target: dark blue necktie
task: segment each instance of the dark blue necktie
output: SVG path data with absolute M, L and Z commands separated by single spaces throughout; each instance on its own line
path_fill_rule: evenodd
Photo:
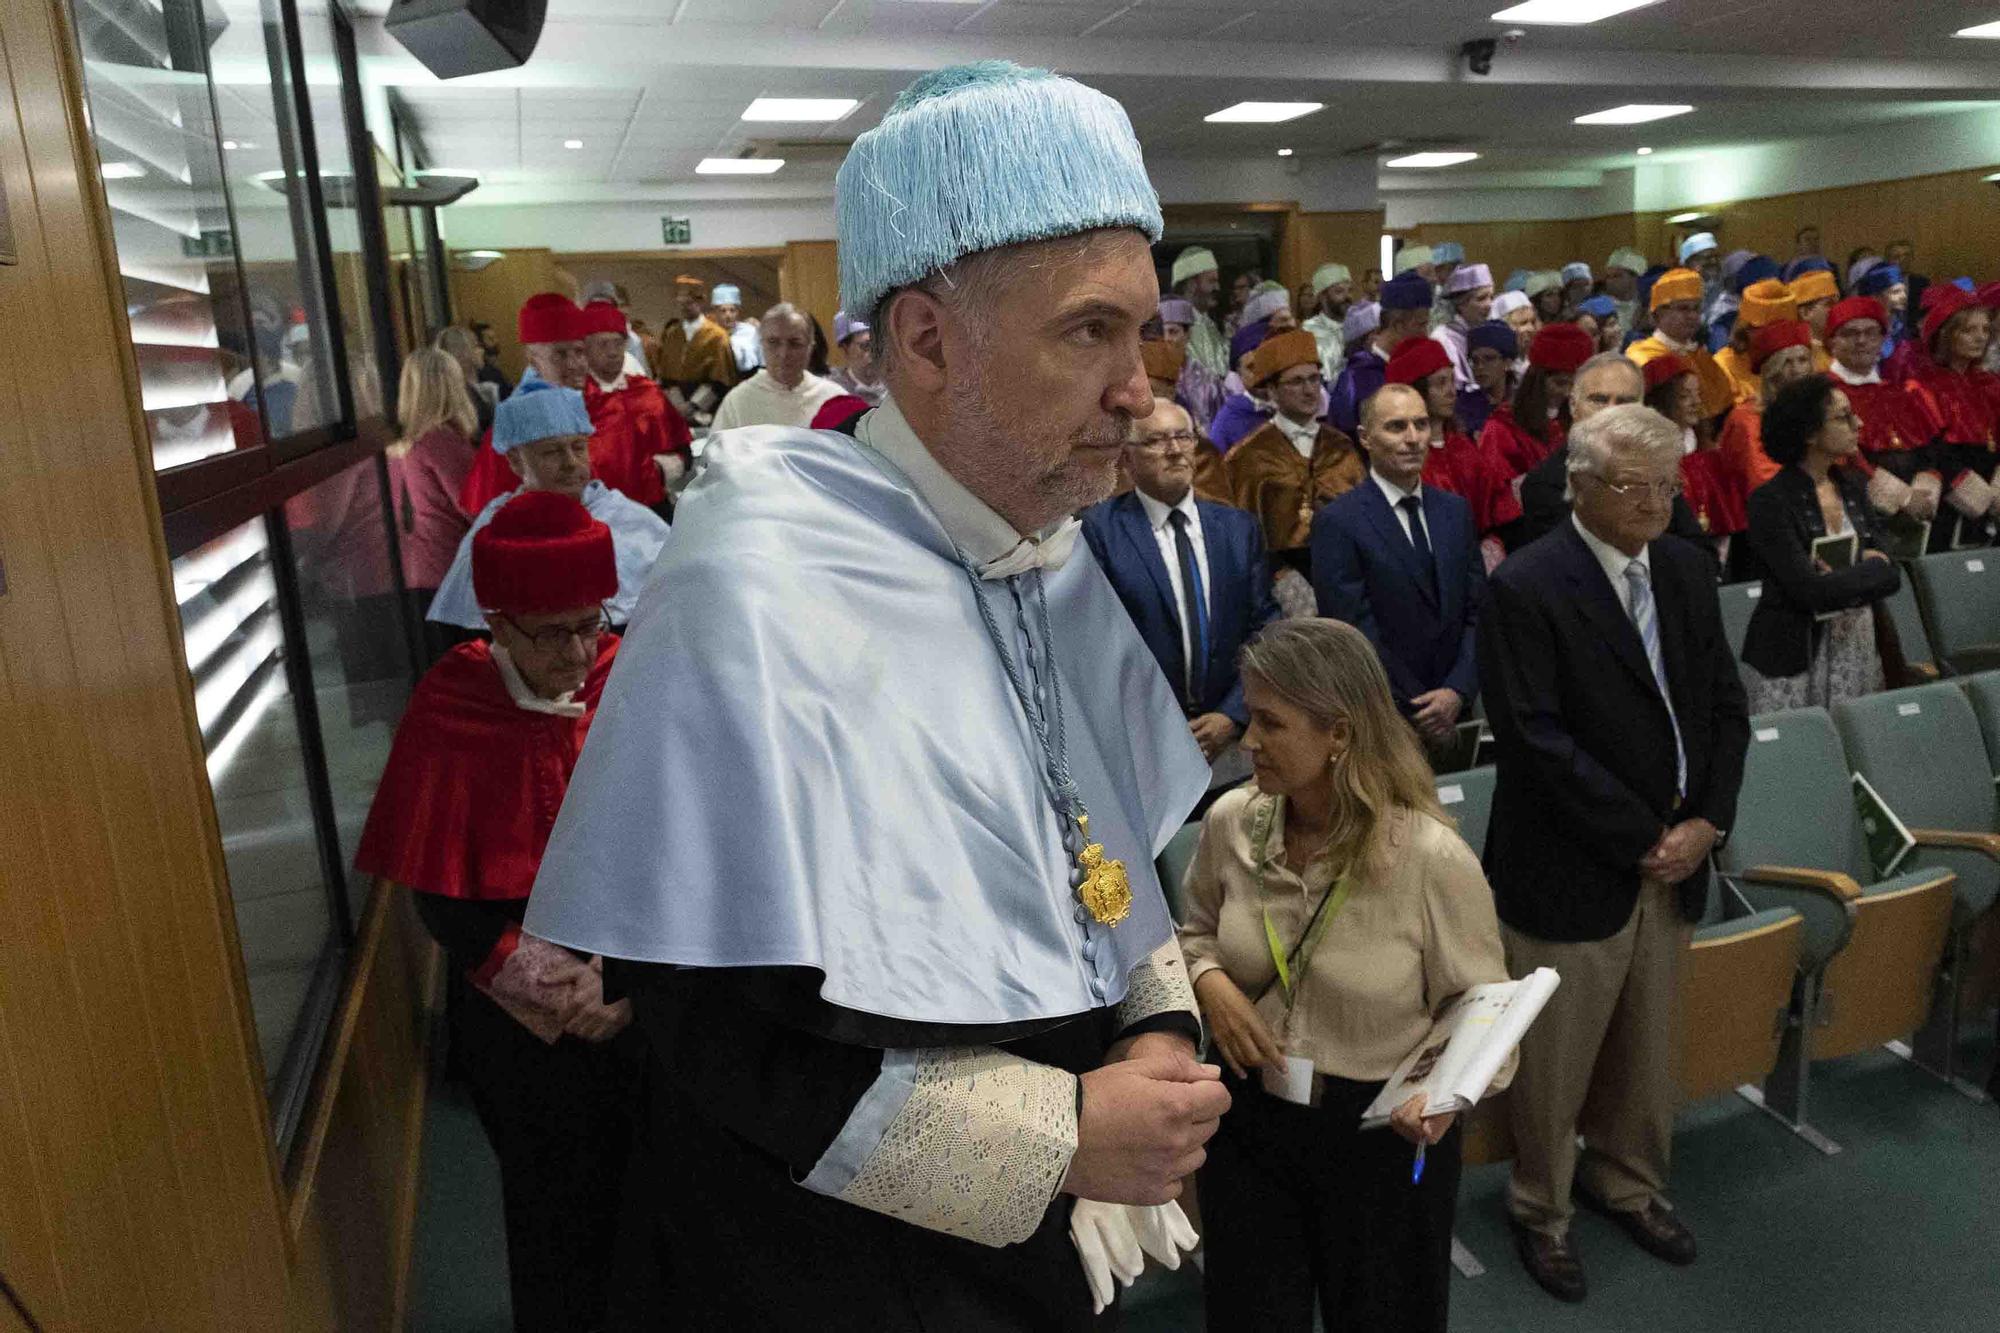
M 1205 592 L 1191 540 L 1187 531 L 1188 520 L 1184 511 L 1176 509 L 1170 515 L 1177 558 L 1181 569 L 1182 599 L 1181 613 L 1189 644 L 1186 680 L 1186 703 L 1191 708 L 1199 708 L 1205 698 L 1205 673 L 1208 656 L 1208 621 Z
M 1435 566 L 1432 549 L 1422 519 L 1420 498 L 1416 496 L 1406 496 L 1397 503 L 1408 519 L 1408 535 L 1424 572 L 1426 585 L 1434 591 L 1436 584 Z

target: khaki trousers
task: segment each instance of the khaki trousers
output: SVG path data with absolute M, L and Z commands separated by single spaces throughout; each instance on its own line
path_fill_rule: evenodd
M 1572 1212 L 1572 1181 L 1615 1209 L 1639 1211 L 1661 1195 L 1668 1174 L 1673 1118 L 1678 1099 L 1675 1075 L 1680 1034 L 1679 978 L 1692 928 L 1677 913 L 1672 885 L 1644 882 L 1631 916 L 1618 933 L 1606 939 L 1586 942 L 1550 942 L 1501 927 L 1510 974 L 1519 978 L 1540 965 L 1555 968 L 1562 982 L 1524 1039 L 1508 1102 L 1517 1149 L 1507 1198 L 1510 1212 L 1521 1224 L 1554 1237 L 1565 1236 Z

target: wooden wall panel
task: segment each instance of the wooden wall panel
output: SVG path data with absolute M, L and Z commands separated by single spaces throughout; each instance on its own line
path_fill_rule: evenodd
M 461 325 L 483 320 L 491 324 L 500 352 L 500 364 L 510 380 L 518 379 L 527 366 L 516 336 L 516 317 L 521 304 L 534 293 L 551 290 L 562 291 L 574 298 L 577 294 L 573 282 L 567 281 L 550 249 L 509 248 L 504 257 L 475 272 L 450 266 L 449 279 L 454 320 Z
M 0 1102 L 0 1212 L 9 1275 L 50 1330 L 269 1328 L 282 1313 L 286 1257 L 262 1082 L 179 636 L 120 289 L 85 121 L 65 6 L 45 0 L 0 0 L 0 167 L 20 261 L 0 274 L 0 447 L 0 532 L 5 532 L 6 593 L 0 600 L 0 784 L 12 802 L 0 834 Z
M 1345 212 L 1294 212 L 1286 218 L 1280 245 L 1280 279 L 1293 291 L 1310 279 L 1312 273 L 1321 263 L 1336 261 L 1347 265 L 1356 279 L 1379 262 L 1383 217 L 1381 210 Z
M 793 241 L 786 245 L 778 274 L 782 298 L 804 309 L 817 318 L 830 339 L 833 335 L 833 319 L 840 307 L 838 264 L 836 242 L 824 240 Z M 830 355 L 834 365 L 840 362 L 835 349 Z

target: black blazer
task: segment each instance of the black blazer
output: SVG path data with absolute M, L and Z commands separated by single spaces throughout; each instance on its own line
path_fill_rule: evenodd
M 1519 494 L 1523 515 L 1520 525 L 1523 542 L 1539 538 L 1554 530 L 1569 518 L 1572 503 L 1566 498 L 1568 447 L 1560 446 L 1538 465 L 1523 476 Z M 1694 545 L 1710 558 L 1712 574 L 1720 572 L 1720 560 L 1716 544 L 1702 529 L 1698 520 L 1683 498 L 1676 496 L 1667 532 Z
M 1641 884 L 1638 863 L 1669 825 L 1699 815 L 1726 833 L 1733 822 L 1749 736 L 1744 688 L 1726 642 L 1710 563 L 1701 550 L 1668 535 L 1651 544 L 1650 564 L 1663 658 L 1687 761 L 1687 798 L 1677 802 L 1674 733 L 1638 634 L 1598 560 L 1570 521 L 1554 531 L 1508 558 L 1492 575 L 1477 638 L 1481 680 L 1496 741 L 1497 783 L 1484 859 L 1501 920 L 1524 933 L 1546 940 L 1590 941 L 1614 935 L 1630 917 Z M 1705 866 L 1678 887 L 1680 911 L 1693 921 L 1705 903 L 1709 872 Z
M 1827 533 L 1813 478 L 1797 465 L 1785 467 L 1748 497 L 1744 576 L 1763 580 L 1763 588 L 1746 633 L 1741 659 L 1766 677 L 1792 676 L 1808 670 L 1820 627 L 1816 615 L 1868 605 L 1897 591 L 1901 576 L 1894 562 L 1863 560 L 1849 568 L 1821 574 L 1814 569 L 1810 544 Z M 1851 468 L 1834 468 L 1832 476 L 1862 550 L 1881 549 L 1879 531 L 1861 478 Z
M 1219 711 L 1243 728 L 1248 720 L 1237 663 L 1239 650 L 1279 616 L 1259 524 L 1254 516 L 1234 507 L 1196 499 L 1209 573 L 1209 658 L 1204 671 L 1204 698 L 1182 701 L 1191 715 Z M 1185 663 L 1181 635 L 1181 609 L 1173 597 L 1168 570 L 1136 490 L 1089 507 L 1082 514 L 1083 536 L 1179 698 L 1185 691 Z
M 1375 646 L 1400 707 L 1407 711 L 1412 697 L 1448 685 L 1469 705 L 1479 689 L 1474 651 L 1475 623 L 1485 584 L 1484 564 L 1469 505 L 1463 498 L 1430 485 L 1421 487 L 1422 509 L 1432 560 L 1427 571 L 1379 485 L 1371 478 L 1320 508 L 1311 525 L 1311 567 L 1318 614 L 1355 625 Z

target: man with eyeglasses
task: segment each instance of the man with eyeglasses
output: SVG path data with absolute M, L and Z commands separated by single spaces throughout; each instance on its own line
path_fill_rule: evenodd
M 1622 404 L 1596 412 L 1570 430 L 1566 458 L 1574 512 L 1552 533 L 1511 556 L 1493 573 L 1478 632 L 1479 677 L 1496 740 L 1497 782 L 1485 856 L 1513 975 L 1550 965 L 1565 983 L 1524 1040 L 1509 1103 L 1517 1152 L 1507 1199 L 1519 1258 L 1540 1286 L 1566 1302 L 1585 1298 L 1584 1270 L 1568 1235 L 1574 1197 L 1615 1220 L 1637 1245 L 1671 1264 L 1693 1263 L 1695 1238 L 1664 1199 L 1675 1105 L 1674 1036 L 1679 1028 L 1678 974 L 1690 930 L 1708 901 L 1708 857 L 1732 824 L 1749 736 L 1744 689 L 1723 629 L 1711 564 L 1698 550 L 1666 533 L 1680 483 L 1681 429 L 1642 404 Z
M 428 620 L 472 630 L 489 629 L 473 584 L 473 549 L 476 536 L 512 497 L 529 492 L 550 491 L 580 502 L 592 518 L 608 525 L 614 542 L 618 584 L 604 601 L 612 624 L 622 628 L 628 620 L 646 575 L 665 543 L 669 525 L 653 511 L 591 476 L 590 442 L 594 429 L 581 392 L 530 380 L 498 407 L 490 444 L 519 480 L 518 488 L 489 502 L 476 516 L 427 611 Z
M 1084 510 L 1082 534 L 1184 707 L 1192 734 L 1212 766 L 1211 791 L 1248 776 L 1248 766 L 1233 759 L 1233 745 L 1249 721 L 1235 662 L 1241 646 L 1279 616 L 1257 520 L 1237 508 L 1199 498 L 1194 488 L 1196 451 L 1204 449 L 1184 408 L 1156 395 L 1151 416 L 1135 421 L 1123 455 L 1135 489 Z
M 615 1234 L 643 1064 L 628 1002 L 606 1003 L 600 961 L 528 934 L 521 927 L 539 865 L 617 651 L 600 604 L 619 590 L 614 534 L 573 498 L 548 490 L 525 490 L 506 501 L 472 540 L 471 581 L 494 635 L 453 647 L 421 680 L 402 719 L 355 858 L 358 870 L 410 889 L 420 918 L 468 984 L 449 1011 L 452 1048 L 500 1167 L 514 1325 L 525 1330 L 604 1327 Z
M 1317 344 L 1311 332 L 1295 329 L 1267 337 L 1248 361 L 1250 385 L 1270 398 L 1276 410 L 1272 419 L 1235 446 L 1224 458 L 1237 506 L 1258 517 L 1267 550 L 1302 573 L 1307 573 L 1307 547 L 1313 515 L 1321 505 L 1359 484 L 1365 477 L 1365 463 L 1349 437 L 1318 420 L 1322 404 L 1322 381 Z
M 1644 391 L 1643 372 L 1625 354 L 1610 352 L 1591 356 L 1576 372 L 1570 393 L 1572 429 L 1601 412 L 1642 402 Z M 1517 547 L 1557 529 L 1570 513 L 1569 452 L 1566 445 L 1559 447 L 1521 479 L 1520 500 L 1523 515 Z M 1668 531 L 1709 553 L 1713 569 L 1719 569 L 1713 546 L 1678 492 L 1672 498 Z

